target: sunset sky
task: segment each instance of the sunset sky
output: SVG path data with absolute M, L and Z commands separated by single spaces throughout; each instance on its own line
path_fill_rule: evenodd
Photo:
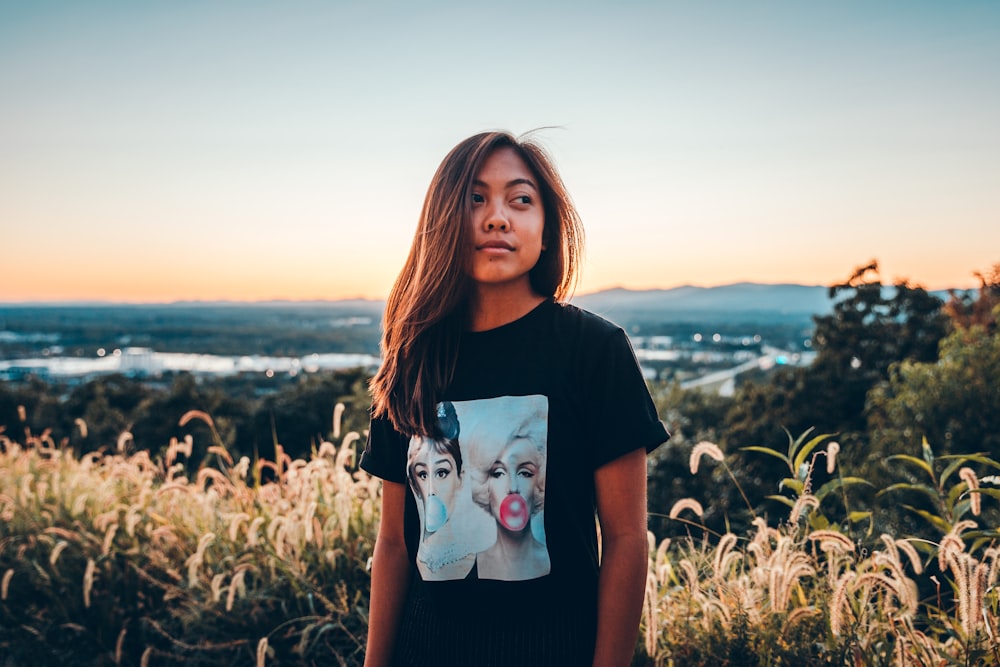
M 639 288 L 754 282 L 828 284 L 847 278 L 854 267 L 878 258 L 886 281 L 904 277 L 930 288 L 974 286 L 973 272 L 1000 262 L 1000 1 L 759 2 L 421 2 L 20 2 L 0 0 L 0 302 L 90 300 L 131 301 L 384 298 L 407 252 L 426 187 L 441 158 L 462 138 L 485 129 L 526 130 L 553 125 L 539 135 L 556 160 L 588 230 L 588 253 L 580 293 L 616 286 Z

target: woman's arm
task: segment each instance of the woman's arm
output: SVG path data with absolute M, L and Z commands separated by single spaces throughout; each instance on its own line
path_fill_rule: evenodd
M 374 549 L 372 568 L 369 621 L 365 667 L 387 667 L 391 660 L 401 613 L 408 587 L 410 567 L 404 537 L 404 509 L 406 489 L 405 484 L 383 481 L 380 525 Z
M 598 617 L 594 667 L 627 667 L 632 659 L 638 635 L 646 580 L 647 560 L 646 451 L 640 447 L 597 469 L 595 476 L 597 508 L 601 528 L 602 556 L 598 586 Z

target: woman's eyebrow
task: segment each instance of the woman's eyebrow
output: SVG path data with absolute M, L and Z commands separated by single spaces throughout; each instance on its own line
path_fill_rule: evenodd
M 504 185 L 505 189 L 509 189 L 518 185 L 528 185 L 537 191 L 538 189 L 534 182 L 526 178 L 515 178 Z M 475 178 L 472 182 L 474 186 L 485 188 L 489 186 L 486 183 Z

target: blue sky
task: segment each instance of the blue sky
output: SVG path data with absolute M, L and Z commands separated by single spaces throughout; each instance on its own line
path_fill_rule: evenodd
M 0 2 L 0 240 L 8 270 L 0 285 L 0 301 L 88 299 L 126 300 L 384 297 L 406 253 L 427 184 L 441 158 L 459 140 L 482 129 L 555 127 L 540 134 L 557 161 L 589 233 L 582 292 L 618 285 L 636 288 L 751 281 L 830 284 L 875 257 L 887 280 L 905 277 L 934 288 L 975 284 L 971 274 L 1000 259 L 1000 2 L 703 2 L 460 3 L 180 2 Z

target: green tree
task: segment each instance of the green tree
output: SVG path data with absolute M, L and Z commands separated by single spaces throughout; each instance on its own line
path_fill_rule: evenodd
M 811 427 L 820 433 L 837 433 L 841 443 L 862 451 L 866 440 L 865 402 L 869 390 L 888 379 L 890 365 L 901 361 L 932 362 L 936 360 L 939 342 L 948 331 L 949 321 L 942 309 L 943 300 L 902 279 L 890 286 L 883 285 L 878 275 L 878 265 L 875 261 L 857 269 L 847 281 L 830 287 L 829 292 L 835 302 L 832 314 L 815 317 L 816 327 L 811 341 L 818 355 L 810 367 L 783 370 L 775 375 L 769 387 L 747 386 L 738 396 L 728 419 L 729 437 L 742 445 L 783 445 L 786 439 L 783 429 L 796 435 Z
M 954 331 L 941 341 L 938 359 L 933 362 L 906 360 L 891 365 L 888 380 L 871 389 L 866 414 L 870 443 L 862 470 L 871 477 L 888 479 L 899 473 L 894 462 L 900 452 L 919 451 L 924 441 L 938 454 L 944 457 L 984 453 L 994 460 L 1000 455 L 1000 394 L 996 390 L 996 380 L 1000 374 L 1000 269 L 997 263 L 989 274 L 975 273 L 981 283 L 979 290 L 953 294 L 945 309 Z M 914 524 L 913 516 L 899 512 L 894 499 L 881 499 L 886 520 L 912 532 L 923 528 Z M 992 470 L 980 470 L 979 474 L 996 474 Z
M 846 281 L 828 288 L 835 305 L 829 315 L 816 316 L 812 345 L 818 356 L 809 367 L 779 369 L 767 383 L 750 382 L 740 386 L 725 417 L 721 447 L 729 454 L 749 445 L 783 451 L 789 440 L 813 428 L 815 433 L 832 434 L 840 443 L 845 460 L 865 462 L 869 458 L 866 407 L 867 392 L 888 379 L 890 366 L 900 361 L 933 362 L 937 357 L 938 343 L 948 330 L 949 320 L 942 310 L 943 300 L 903 280 L 887 286 L 879 278 L 877 261 L 856 269 Z M 778 462 L 767 457 L 742 456 L 731 464 L 735 477 L 755 508 L 762 513 L 767 507 L 765 499 L 787 473 Z M 737 490 L 722 484 L 712 500 L 727 509 L 731 517 L 744 503 Z M 828 481 L 821 470 L 813 481 L 817 486 Z M 867 466 L 870 471 L 880 475 L 883 470 Z
M 878 457 L 904 450 L 914 450 L 925 437 L 939 454 L 959 454 L 984 452 L 996 458 L 1000 452 L 1000 393 L 995 385 L 1000 375 L 1000 333 L 995 322 L 1000 315 L 1000 305 L 991 312 L 992 322 L 975 323 L 966 329 L 960 321 L 955 331 L 942 341 L 938 361 L 930 363 L 907 360 L 892 366 L 889 381 L 871 392 L 868 414 L 872 456 Z

